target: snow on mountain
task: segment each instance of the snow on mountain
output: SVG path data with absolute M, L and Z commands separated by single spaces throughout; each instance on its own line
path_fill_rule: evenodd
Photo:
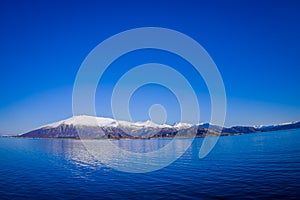
M 74 116 L 70 118 L 53 123 L 40 127 L 41 128 L 55 128 L 61 125 L 85 126 L 98 127 L 117 127 L 119 126 L 131 128 L 172 128 L 172 126 L 165 124 L 157 124 L 151 121 L 139 122 L 130 122 L 112 119 L 111 118 L 97 117 L 91 116 L 82 115 L 78 116 Z
M 252 126 L 257 129 L 270 128 L 276 126 L 274 125 L 254 125 L 256 126 Z
M 159 129 L 165 128 L 186 129 L 191 127 L 194 125 L 187 123 L 179 122 L 174 125 L 162 124 L 157 124 L 149 120 L 148 121 L 140 122 L 132 122 L 117 120 L 109 118 L 90 116 L 85 115 L 82 115 L 78 116 L 74 116 L 70 118 L 53 123 L 40 127 L 39 128 L 49 129 L 50 128 L 55 128 L 61 125 L 85 126 L 96 127 L 125 127 L 134 129 L 151 128 L 161 128 Z M 299 123 L 299 121 L 293 121 L 291 122 L 287 122 L 279 124 L 269 125 L 259 125 L 253 126 L 253 128 L 258 129 L 268 129 L 280 126 L 290 125 Z M 200 126 L 204 128 L 208 128 L 208 127 L 217 129 L 218 130 L 222 130 L 222 127 L 214 127 L 214 125 L 210 125 L 209 123 L 205 123 L 201 124 L 197 124 Z
M 117 121 L 113 119 L 109 118 L 107 118 L 88 116 L 83 115 L 81 116 L 76 116 L 63 120 L 53 123 L 46 125 L 40 128 L 55 128 L 61 125 L 65 125 L 82 126 L 90 126 L 94 127 L 98 126 L 113 127 L 117 126 Z
M 129 125 L 130 127 L 145 128 L 157 128 L 172 127 L 170 126 L 165 124 L 159 125 L 161 124 L 157 124 L 149 120 L 148 121 L 142 122 L 126 122 L 128 126 Z M 120 124 L 123 125 L 124 125 L 124 121 L 121 121 Z
M 278 126 L 287 125 L 296 124 L 300 122 L 300 121 L 289 121 L 291 122 L 287 122 L 279 124 L 278 125 Z
M 259 129 L 267 129 L 281 126 L 292 125 L 299 123 L 300 121 L 289 121 L 291 122 L 286 122 L 278 124 L 264 125 L 255 125 L 254 128 Z
M 191 124 L 179 122 L 180 123 L 176 123 L 173 127 L 177 129 L 184 129 L 192 127 L 194 125 Z

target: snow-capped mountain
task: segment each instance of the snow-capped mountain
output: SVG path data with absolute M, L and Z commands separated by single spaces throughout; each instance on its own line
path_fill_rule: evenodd
M 292 122 L 287 122 L 278 124 L 266 125 L 260 125 L 254 126 L 255 128 L 263 130 L 264 129 L 272 129 L 278 127 L 289 126 L 298 125 L 296 124 L 300 122 L 298 121 L 290 121 Z
M 90 116 L 76 116 L 63 120 L 40 127 L 41 128 L 55 128 L 61 125 L 65 125 L 82 126 L 102 126 L 113 127 L 117 126 L 117 121 L 113 119 L 109 118 L 96 117 Z
M 134 122 L 122 121 L 109 118 L 89 116 L 83 116 L 76 116 L 40 127 L 34 130 L 19 136 L 20 137 L 45 138 L 87 138 L 85 139 L 108 138 L 116 139 L 125 138 L 145 138 L 168 137 L 172 137 L 176 136 L 183 137 L 191 137 L 196 133 L 196 137 L 203 137 L 209 135 L 233 135 L 250 133 L 272 131 L 289 129 L 300 128 L 300 122 L 289 122 L 276 125 L 260 126 L 234 126 L 229 128 L 213 125 L 206 123 L 196 125 L 180 122 L 173 125 L 163 124 L 157 124 L 151 121 L 139 122 Z
M 61 125 L 85 126 L 98 127 L 117 127 L 119 126 L 137 128 L 148 128 L 146 127 L 155 128 L 172 128 L 172 127 L 180 129 L 183 128 L 188 128 L 194 125 L 186 123 L 179 122 L 181 123 L 177 123 L 173 126 L 166 124 L 157 124 L 149 120 L 144 122 L 132 122 L 117 120 L 109 118 L 82 115 L 80 116 L 76 116 L 63 120 L 53 123 L 45 125 L 39 128 L 55 128 Z
M 27 137 L 52 138 L 94 138 L 124 138 L 147 137 L 151 137 L 157 134 L 162 134 L 162 132 L 169 132 L 173 133 L 183 129 L 187 129 L 193 126 L 192 124 L 184 123 L 178 123 L 173 126 L 165 124 L 157 124 L 151 121 L 139 122 L 130 122 L 117 120 L 109 118 L 89 116 L 81 115 L 83 116 L 76 116 L 63 120 L 43 126 L 20 136 Z

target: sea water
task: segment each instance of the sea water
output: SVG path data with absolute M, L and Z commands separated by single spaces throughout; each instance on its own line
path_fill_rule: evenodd
M 300 130 L 294 130 L 249 134 L 234 136 L 220 137 L 217 144 L 207 157 L 199 159 L 199 151 L 203 138 L 195 139 L 189 149 L 177 160 L 170 165 L 160 170 L 141 174 L 120 172 L 108 166 L 100 160 L 96 160 L 86 149 L 80 140 L 65 140 L 6 138 L 0 138 L 0 199 L 127 199 L 202 199 L 225 198 L 235 199 L 272 198 L 278 199 L 295 198 L 300 198 Z M 154 140 L 119 140 L 114 142 L 123 147 L 130 146 L 130 150 L 146 149 L 155 145 L 162 146 L 168 143 L 171 139 L 156 139 Z M 178 143 L 185 139 L 176 139 Z

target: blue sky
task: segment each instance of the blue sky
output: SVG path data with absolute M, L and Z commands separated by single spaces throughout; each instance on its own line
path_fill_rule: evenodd
M 227 95 L 227 111 L 226 126 L 237 124 L 244 125 L 277 123 L 287 121 L 300 120 L 300 94 L 299 90 L 300 58 L 300 1 L 248 1 L 109 1 L 105 2 L 97 1 L 1 1 L 0 12 L 0 46 L 1 50 L 0 85 L 1 96 L 0 101 L 0 134 L 18 134 L 44 124 L 72 116 L 72 87 L 78 70 L 83 60 L 92 49 L 102 41 L 115 34 L 132 28 L 152 26 L 170 28 L 181 32 L 195 39 L 206 49 L 218 67 L 224 81 Z M 109 93 L 121 73 L 132 65 L 145 63 L 152 61 L 168 64 L 187 76 L 193 84 L 201 103 L 202 121 L 208 121 L 210 112 L 207 90 L 203 82 L 185 62 L 165 52 L 148 51 L 144 52 L 135 52 L 117 60 L 108 70 L 97 91 L 97 115 L 110 117 L 109 102 Z M 163 104 L 169 112 L 167 123 L 174 123 L 179 117 L 177 101 L 167 89 L 154 85 L 148 85 L 137 91 L 131 101 L 132 116 L 136 120 L 146 120 L 145 109 L 158 101 Z M 156 99 L 158 93 L 161 98 Z

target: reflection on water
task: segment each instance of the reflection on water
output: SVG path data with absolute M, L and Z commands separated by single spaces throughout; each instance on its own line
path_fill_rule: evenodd
M 66 160 L 72 163 L 83 167 L 87 167 L 95 169 L 101 167 L 103 167 L 103 164 L 97 160 L 87 151 L 85 147 L 80 140 L 48 140 L 46 144 L 48 144 L 43 146 L 44 150 L 58 157 L 62 157 Z
M 128 171 L 132 170 L 144 172 L 150 169 L 150 170 L 156 167 L 159 168 L 162 164 L 166 165 L 170 164 L 182 155 L 192 142 L 192 139 L 177 139 L 170 143 L 171 139 L 157 139 L 153 140 L 77 140 L 49 140 L 43 148 L 47 151 L 57 156 L 62 156 L 67 160 L 77 165 L 96 169 L 100 167 L 104 168 L 109 166 L 115 169 L 123 169 L 120 171 Z M 162 149 L 160 148 L 165 148 L 165 150 L 158 153 L 154 151 Z

